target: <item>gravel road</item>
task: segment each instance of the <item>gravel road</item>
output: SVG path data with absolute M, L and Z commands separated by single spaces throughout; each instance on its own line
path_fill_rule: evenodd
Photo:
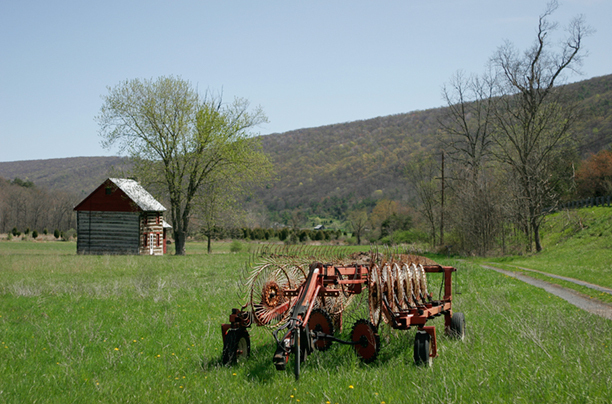
M 520 273 L 505 270 L 488 265 L 481 264 L 482 267 L 493 270 L 511 277 L 515 278 L 542 289 L 565 300 L 579 308 L 602 317 L 612 320 L 612 306 L 607 304 L 583 295 L 573 290 L 569 289 L 530 277 Z M 570 278 L 561 277 L 561 279 L 572 282 L 577 280 Z M 610 289 L 604 288 L 603 292 L 609 293 Z M 549 274 L 545 273 L 546 276 L 557 277 Z M 584 282 L 581 281 L 573 283 L 584 284 Z M 593 289 L 600 290 L 598 287 Z M 588 285 L 597 286 L 590 284 Z

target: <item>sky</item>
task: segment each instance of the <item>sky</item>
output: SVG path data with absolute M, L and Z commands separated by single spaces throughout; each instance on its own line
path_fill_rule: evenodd
M 270 121 L 256 129 L 259 134 L 281 133 L 291 130 L 359 120 L 444 106 L 441 89 L 457 71 L 480 74 L 497 48 L 507 40 L 523 51 L 534 42 L 538 16 L 544 11 L 547 1 L 531 0 L 499 1 L 483 0 L 368 0 L 310 0 L 306 1 L 248 0 L 187 0 L 161 1 L 151 0 L 59 1 L 1 0 L 0 5 L 0 162 L 86 156 L 117 156 L 117 150 L 102 148 L 96 119 L 109 88 L 129 79 L 153 79 L 163 76 L 181 77 L 201 91 L 221 92 L 228 103 L 235 97 L 247 98 L 253 106 L 261 106 Z M 578 14 L 596 31 L 584 40 L 585 57 L 580 74 L 566 77 L 569 83 L 612 73 L 612 0 L 561 0 L 551 19 L 560 23 L 555 38 L 561 39 L 564 27 Z

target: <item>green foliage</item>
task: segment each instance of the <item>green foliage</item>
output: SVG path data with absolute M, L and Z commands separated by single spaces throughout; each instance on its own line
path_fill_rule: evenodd
M 429 236 L 425 232 L 415 229 L 409 230 L 396 230 L 390 235 L 384 237 L 379 240 L 378 243 L 386 245 L 413 244 L 414 243 L 427 243 L 429 240 Z
M 32 238 L 36 239 L 37 237 L 38 239 L 38 235 L 39 235 L 37 231 L 35 229 L 32 233 Z
M 11 180 L 11 184 L 19 186 L 25 188 L 32 188 L 34 187 L 34 183 L 32 181 L 28 180 L 21 180 L 20 178 L 16 177 L 12 182 Z
M 289 235 L 289 229 L 285 227 L 278 232 L 278 237 L 280 241 L 285 241 Z
M 13 227 L 11 231 L 12 235 L 15 236 L 19 236 L 20 234 L 20 233 L 17 229 L 16 227 Z
M 48 229 L 46 228 L 43 229 L 43 234 L 46 235 L 48 234 Z
M 243 246 L 241 242 L 237 240 L 233 240 L 230 246 L 230 252 L 237 253 L 242 251 L 243 250 Z
M 30 231 L 30 228 L 28 227 L 26 227 L 25 231 L 24 229 L 24 234 L 27 235 L 29 235 Z
M 60 231 L 57 229 L 55 229 L 53 234 L 55 238 L 55 239 L 59 239 L 61 235 Z

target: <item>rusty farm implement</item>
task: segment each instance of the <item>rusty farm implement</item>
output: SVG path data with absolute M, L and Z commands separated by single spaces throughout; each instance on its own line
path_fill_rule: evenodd
M 246 285 L 246 304 L 240 309 L 232 309 L 228 324 L 222 324 L 223 346 L 223 364 L 232 364 L 246 359 L 250 353 L 249 328 L 254 325 L 271 328 L 277 347 L 272 359 L 277 370 L 284 370 L 289 362 L 289 356 L 293 355 L 295 377 L 299 378 L 301 365 L 313 350 L 326 350 L 334 343 L 351 345 L 359 358 L 367 363 L 375 361 L 380 348 L 379 325 L 383 322 L 395 329 L 406 330 L 414 326 L 417 330 L 414 342 L 414 359 L 416 363 L 430 365 L 433 358 L 437 356 L 436 327 L 425 325 L 429 321 L 443 314 L 446 334 L 462 339 L 465 332 L 465 320 L 463 314 L 452 311 L 452 273 L 456 271 L 453 267 L 439 265 L 427 258 L 408 254 L 381 254 L 376 252 L 356 254 L 342 258 L 319 250 L 319 254 L 262 251 L 259 255 L 260 262 L 252 266 Z M 362 311 L 363 315 L 354 322 L 348 340 L 343 340 L 335 335 L 343 326 L 343 316 L 349 307 L 366 306 Z M 434 300 L 428 289 L 427 274 L 442 274 L 439 299 Z

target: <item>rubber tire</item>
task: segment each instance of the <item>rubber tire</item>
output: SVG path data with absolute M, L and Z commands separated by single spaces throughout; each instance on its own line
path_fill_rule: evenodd
M 247 359 L 250 355 L 250 337 L 247 331 L 242 329 L 230 329 L 227 333 L 224 342 L 222 360 L 223 365 L 234 365 L 238 362 L 241 362 Z M 246 348 L 241 350 L 240 354 L 238 351 L 240 347 Z
M 463 313 L 457 312 L 453 314 L 450 324 L 450 330 L 449 335 L 453 338 L 455 338 L 463 341 L 465 337 L 465 317 Z
M 423 365 L 426 366 L 432 366 L 432 359 L 430 355 L 431 337 L 428 333 L 424 332 L 417 332 L 414 342 L 414 360 L 416 365 L 419 366 Z

